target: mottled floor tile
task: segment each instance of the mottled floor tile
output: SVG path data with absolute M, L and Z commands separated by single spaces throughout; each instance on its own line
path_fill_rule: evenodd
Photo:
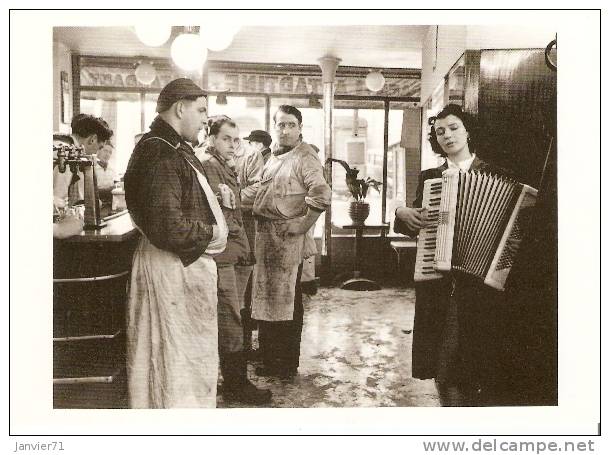
M 335 288 L 321 288 L 315 296 L 304 299 L 305 314 L 301 350 L 301 357 L 298 375 L 292 380 L 258 377 L 254 373 L 255 363 L 249 366 L 250 379 L 259 386 L 269 388 L 273 391 L 273 402 L 269 407 L 305 408 L 310 407 L 371 407 L 394 406 L 440 406 L 433 380 L 424 381 L 411 378 L 411 347 L 415 292 L 411 289 L 386 289 L 368 292 L 348 291 Z M 226 407 L 219 396 L 218 407 Z

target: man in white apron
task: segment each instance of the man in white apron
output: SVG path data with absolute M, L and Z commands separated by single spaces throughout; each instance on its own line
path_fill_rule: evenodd
M 217 271 L 213 256 L 225 250 L 228 230 L 220 206 L 206 179 L 204 170 L 187 141 L 194 142 L 207 120 L 206 93 L 189 79 L 181 78 L 173 81 L 164 87 L 159 96 L 156 109 L 159 114 L 134 149 L 124 180 L 127 207 L 142 236 L 134 255 L 128 302 L 127 329 L 127 369 L 130 408 L 215 407 L 218 370 L 217 287 Z
M 253 206 L 253 211 L 257 221 L 255 247 L 256 263 L 254 268 L 252 317 L 259 321 L 259 344 L 262 351 L 263 368 L 257 369 L 257 374 L 290 378 L 296 375 L 299 364 L 300 346 L 303 321 L 303 309 L 300 279 L 303 259 L 316 255 L 316 248 L 310 229 L 321 214 L 330 204 L 331 190 L 324 178 L 322 165 L 314 149 L 309 145 L 301 141 L 302 121 L 301 112 L 293 106 L 283 104 L 274 115 L 275 130 L 277 135 L 277 145 L 265 167 Z

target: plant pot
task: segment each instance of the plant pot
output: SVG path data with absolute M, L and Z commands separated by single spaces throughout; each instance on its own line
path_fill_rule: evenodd
M 354 224 L 363 224 L 369 215 L 370 209 L 369 203 L 360 201 L 354 201 L 350 203 L 349 210 L 349 215 Z

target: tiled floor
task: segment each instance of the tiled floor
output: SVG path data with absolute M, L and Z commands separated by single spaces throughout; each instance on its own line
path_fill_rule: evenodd
M 254 373 L 254 363 L 249 366 L 250 379 L 259 386 L 269 388 L 273 391 L 273 401 L 270 407 L 371 407 L 394 406 L 441 406 L 432 380 L 424 381 L 411 378 L 411 347 L 414 304 L 414 291 L 410 289 L 386 289 L 368 292 L 346 291 L 335 288 L 321 288 L 314 297 L 305 300 L 305 318 L 302 338 L 300 367 L 297 377 L 290 381 L 273 378 L 259 378 Z M 225 407 L 219 394 L 218 407 Z

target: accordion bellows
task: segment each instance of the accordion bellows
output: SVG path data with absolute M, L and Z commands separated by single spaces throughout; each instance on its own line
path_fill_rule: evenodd
M 446 170 L 441 178 L 429 179 L 424 182 L 422 207 L 427 208 L 425 215 L 426 227 L 421 230 L 418 238 L 414 278 L 416 282 L 443 278 L 445 272 L 453 271 L 468 274 L 480 279 L 487 285 L 502 291 L 522 240 L 522 228 L 526 226 L 537 197 L 537 189 L 505 177 L 476 171 Z

